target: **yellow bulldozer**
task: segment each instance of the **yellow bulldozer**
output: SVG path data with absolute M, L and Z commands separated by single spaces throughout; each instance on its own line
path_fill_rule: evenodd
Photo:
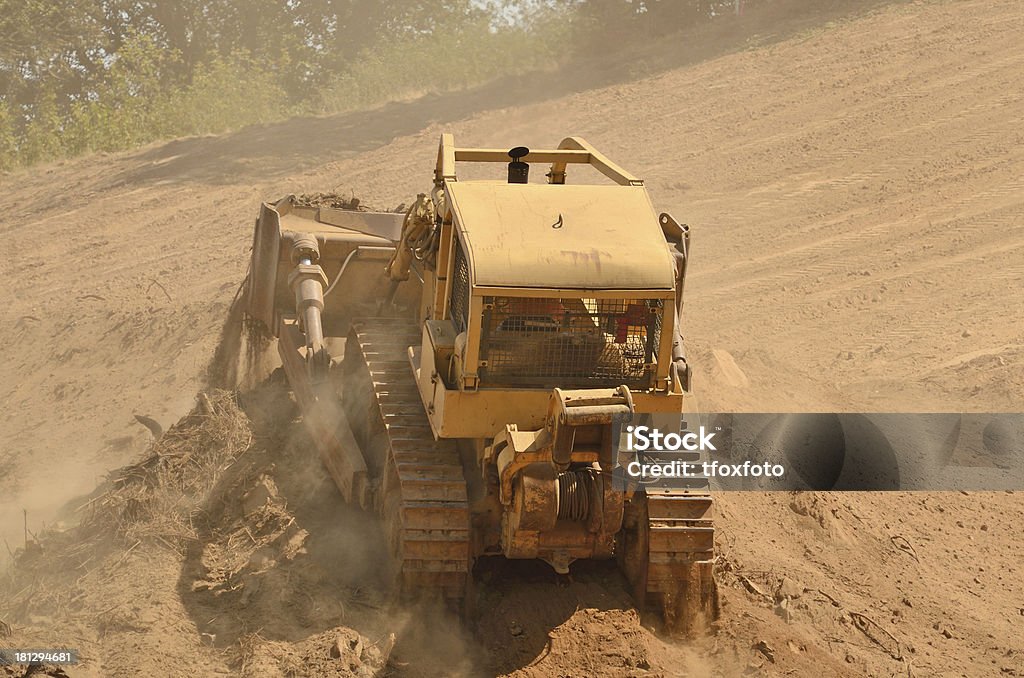
M 459 608 L 471 597 L 473 564 L 484 556 L 544 560 L 564 575 L 576 559 L 617 559 L 640 607 L 660 612 L 668 630 L 686 632 L 705 625 L 717 612 L 711 499 L 706 485 L 678 489 L 615 488 L 612 481 L 622 421 L 653 413 L 676 417 L 694 408 L 681 331 L 682 296 L 689 249 L 689 229 L 665 213 L 655 213 L 643 183 L 578 137 L 567 138 L 554 150 L 458 148 L 449 133 L 441 136 L 431 190 L 402 213 L 368 212 L 347 204 L 289 198 L 263 205 L 256 224 L 246 296 L 246 312 L 276 337 L 283 368 L 327 468 L 346 500 L 381 516 L 393 562 L 397 591 L 404 597 L 432 592 Z M 500 180 L 459 180 L 459 163 L 491 163 Z M 584 164 L 598 183 L 568 184 L 568 168 Z M 546 182 L 530 182 L 531 163 L 547 165 Z

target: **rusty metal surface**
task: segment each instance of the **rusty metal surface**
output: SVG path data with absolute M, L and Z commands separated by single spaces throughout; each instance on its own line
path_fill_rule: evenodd
M 677 491 L 650 495 L 639 493 L 633 496 L 628 506 L 617 548 L 620 565 L 631 584 L 638 605 L 661 613 L 667 630 L 688 635 L 697 634 L 718 616 L 718 595 L 713 575 L 714 553 L 713 502 L 710 494 Z

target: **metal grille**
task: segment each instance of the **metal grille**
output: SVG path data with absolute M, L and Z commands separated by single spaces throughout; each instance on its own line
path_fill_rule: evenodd
M 468 324 L 469 300 L 469 281 L 468 264 L 460 244 L 455 245 L 455 258 L 449 307 L 449 317 L 453 322 L 458 332 L 466 332 Z
M 480 357 L 487 365 L 481 369 L 481 378 L 491 384 L 542 386 L 616 386 L 622 384 L 639 388 L 649 387 L 660 344 L 664 304 L 662 300 L 630 299 L 626 300 L 486 297 Z

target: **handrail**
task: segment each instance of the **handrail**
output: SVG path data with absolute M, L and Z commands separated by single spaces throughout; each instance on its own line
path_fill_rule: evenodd
M 551 163 L 549 182 L 553 184 L 564 184 L 567 164 L 588 164 L 620 185 L 635 186 L 642 186 L 644 182 L 611 161 L 579 137 L 569 137 L 564 139 L 556 150 L 532 150 L 520 160 L 529 163 Z M 445 181 L 457 181 L 455 162 L 505 163 L 509 161 L 508 151 L 503 149 L 456 147 L 452 134 L 446 133 L 441 136 L 435 175 L 435 184 L 440 185 Z

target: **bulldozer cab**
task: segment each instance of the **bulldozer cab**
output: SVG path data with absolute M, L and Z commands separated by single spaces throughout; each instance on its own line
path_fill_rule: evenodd
M 641 180 L 625 172 L 577 138 L 565 139 L 558 150 L 542 151 L 457 148 L 448 134 L 441 140 L 433 199 L 440 231 L 435 276 L 427 276 L 424 307 L 430 343 L 422 348 L 433 352 L 438 375 L 448 388 L 463 390 L 491 389 L 611 388 L 625 385 L 635 391 L 671 390 L 670 379 L 680 268 Z M 460 181 L 455 172 L 456 161 L 509 163 L 509 181 Z M 567 165 L 587 163 L 612 181 L 590 185 L 566 185 Z M 530 163 L 550 163 L 546 183 L 527 183 Z M 448 337 L 450 347 L 433 343 Z

